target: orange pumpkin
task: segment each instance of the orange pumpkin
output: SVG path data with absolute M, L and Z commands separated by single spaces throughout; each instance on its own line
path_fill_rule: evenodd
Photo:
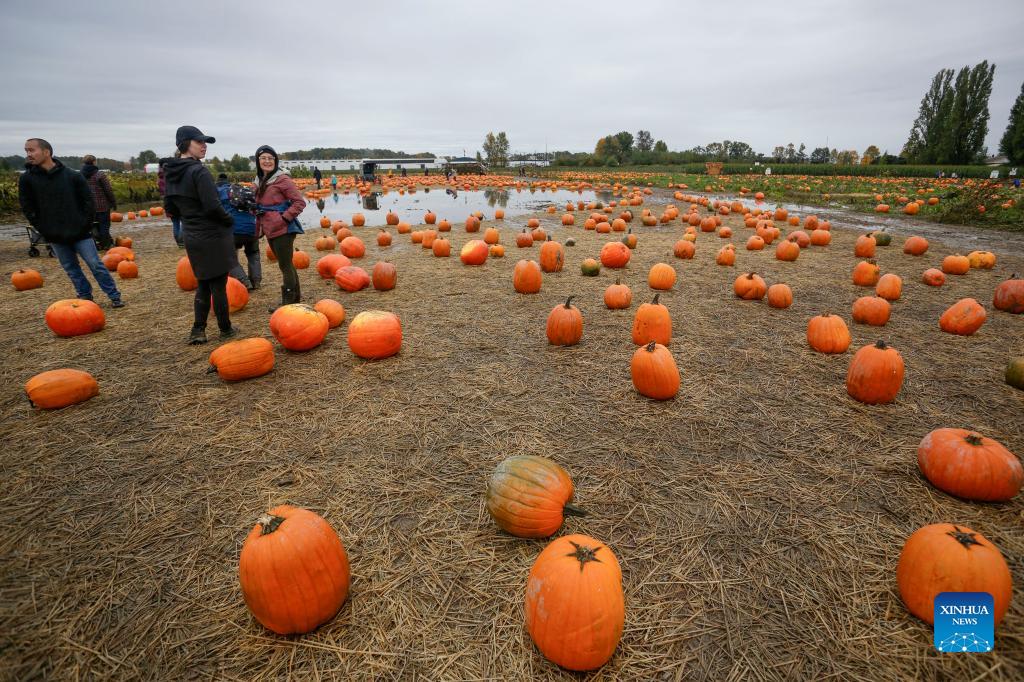
M 270 330 L 273 335 L 284 348 L 294 351 L 306 351 L 318 346 L 325 338 L 330 325 L 326 316 L 306 304 L 288 304 L 277 308 L 270 318 Z
M 371 284 L 371 279 L 368 273 L 363 269 L 357 266 L 350 265 L 336 269 L 334 277 L 335 282 L 342 290 L 352 293 L 362 290 Z
M 566 516 L 582 516 L 586 513 L 571 504 L 574 493 L 574 486 L 568 473 L 559 465 L 547 458 L 533 455 L 518 455 L 503 460 L 492 474 L 488 482 L 486 504 L 488 511 L 500 528 L 514 536 L 528 538 L 543 538 L 551 536 L 561 527 Z
M 65 368 L 46 371 L 37 374 L 27 381 L 24 388 L 31 404 L 42 409 L 57 409 L 83 402 L 99 394 L 98 381 L 86 371 Z
M 465 265 L 476 266 L 482 265 L 486 262 L 488 255 L 488 245 L 482 240 L 469 240 L 462 248 L 460 252 L 460 259 Z
M 244 599 L 256 620 L 272 631 L 282 635 L 307 633 L 331 619 L 347 599 L 350 581 L 350 570 L 347 555 L 338 535 L 324 519 L 312 511 L 281 504 L 261 517 L 244 542 L 239 559 L 239 575 Z
M 624 244 L 617 241 L 605 243 L 600 252 L 600 261 L 605 267 L 614 268 L 624 268 L 629 261 L 631 252 L 629 248 Z
M 213 351 L 209 357 L 210 371 L 217 373 L 220 378 L 226 381 L 237 381 L 265 375 L 271 371 L 275 362 L 273 347 L 270 341 L 261 337 L 243 339 L 229 342 L 222 345 Z
M 680 381 L 678 368 L 672 355 L 665 346 L 652 340 L 635 351 L 631 363 L 631 375 L 634 387 L 643 396 L 657 400 L 667 400 L 673 398 L 678 392 Z
M 342 254 L 351 259 L 360 258 L 365 255 L 365 246 L 360 238 L 353 236 L 345 237 L 341 242 L 341 250 Z
M 12 273 L 11 280 L 12 284 L 17 291 L 22 291 L 29 290 L 43 286 L 43 278 L 39 272 L 33 269 L 27 268 L 20 269 Z
M 537 647 L 546 658 L 566 669 L 580 671 L 592 670 L 600 667 L 612 657 L 624 627 L 624 600 L 621 583 L 621 572 L 615 556 L 606 545 L 586 535 L 569 535 L 555 539 L 541 553 L 532 566 L 527 583 L 525 602 L 525 618 L 526 628 Z
M 934 268 L 929 268 L 922 273 L 922 281 L 929 286 L 942 286 L 946 280 L 945 275 L 941 270 Z
M 946 274 L 959 275 L 965 275 L 970 269 L 970 263 L 968 258 L 959 254 L 946 256 L 943 260 L 941 270 Z
M 875 286 L 880 278 L 880 270 L 874 260 L 860 261 L 853 270 L 852 275 L 852 280 L 855 285 L 860 286 Z
M 767 290 L 767 298 L 769 306 L 779 309 L 784 309 L 789 307 L 793 301 L 793 294 L 791 288 L 787 285 L 783 283 L 777 283 L 770 286 Z
M 63 299 L 55 302 L 48 307 L 44 314 L 46 324 L 57 336 L 68 337 L 89 334 L 102 330 L 105 325 L 105 316 L 101 308 L 94 301 L 81 299 Z
M 869 235 L 860 235 L 855 242 L 854 255 L 861 258 L 874 258 L 876 247 L 876 240 L 872 235 L 868 234 Z
M 492 244 L 489 249 L 489 256 L 493 258 L 499 258 L 504 257 L 505 253 L 504 245 L 499 244 Z
M 403 337 L 401 324 L 398 316 L 391 312 L 376 310 L 370 310 L 359 313 L 350 323 L 348 330 L 348 344 L 353 353 L 361 358 L 374 360 L 386 358 L 395 355 L 400 351 Z
M 994 253 L 987 251 L 976 251 L 969 252 L 968 259 L 970 268 L 975 269 L 993 269 L 996 263 L 996 257 Z
M 318 260 L 316 267 L 318 274 L 325 279 L 333 279 L 338 269 L 351 265 L 351 262 L 345 255 L 339 254 L 331 254 L 324 256 Z
M 553 345 L 568 346 L 577 344 L 581 340 L 583 329 L 583 321 L 581 313 L 577 307 L 571 305 L 572 296 L 569 296 L 564 305 L 558 305 L 553 308 L 548 317 L 546 327 L 546 333 L 549 343 Z
M 997 441 L 965 429 L 953 428 L 939 428 L 927 434 L 921 442 L 917 451 L 919 468 L 924 476 L 936 487 L 955 496 L 970 500 L 990 502 L 1000 502 L 1010 500 L 1018 493 L 1024 480 L 1024 469 L 1017 457 Z
M 875 326 L 883 326 L 888 322 L 891 312 L 891 306 L 887 300 L 881 297 L 875 296 L 863 296 L 854 301 L 852 311 L 853 322 Z
M 249 298 L 248 288 L 237 279 L 229 276 L 227 280 L 226 289 L 230 314 L 240 311 L 247 305 Z
M 514 288 L 518 293 L 527 294 L 536 294 L 541 290 L 542 282 L 542 278 L 541 269 L 535 261 L 523 259 L 517 262 L 514 268 L 513 279 Z
M 670 265 L 663 263 L 657 263 L 651 267 L 648 277 L 649 286 L 653 289 L 660 290 L 670 290 L 675 283 L 676 279 L 676 272 Z
M 731 266 L 735 264 L 736 257 L 734 245 L 730 243 L 721 248 L 716 255 L 716 264 L 723 266 Z
M 198 281 L 194 274 L 191 264 L 187 256 L 183 256 L 178 262 L 176 268 L 176 283 L 183 291 L 192 291 L 198 288 Z
M 133 279 L 138 277 L 139 271 L 138 266 L 134 261 L 122 260 L 118 265 L 116 271 L 120 278 L 125 279 Z
M 432 253 L 436 257 L 450 257 L 451 248 L 450 241 L 443 237 L 436 237 L 431 246 Z
M 800 254 L 800 248 L 798 244 L 787 239 L 779 242 L 776 249 L 775 255 L 777 260 L 784 261 L 796 261 Z
M 1010 278 L 997 285 L 993 299 L 993 306 L 998 310 L 1014 314 L 1024 313 L 1024 279 L 1015 273 Z
M 564 250 L 561 244 L 552 240 L 549 234 L 541 247 L 539 257 L 541 269 L 546 273 L 562 271 L 564 263 Z
M 897 300 L 901 297 L 902 287 L 902 281 L 900 276 L 890 273 L 881 276 L 876 286 L 876 295 L 889 301 Z
M 765 295 L 767 291 L 767 286 L 763 278 L 752 272 L 739 275 L 734 282 L 734 292 L 736 296 L 744 300 L 761 300 Z
M 1005 560 L 997 548 L 980 534 L 965 526 L 942 523 L 924 526 L 913 533 L 903 546 L 896 570 L 897 583 L 901 598 L 911 613 L 928 624 L 934 624 L 934 602 L 938 594 L 945 592 L 986 592 L 992 595 L 994 603 L 993 619 L 996 626 L 1000 623 L 1008 608 L 1012 594 L 1012 578 Z
M 673 253 L 675 257 L 683 259 L 692 259 L 695 253 L 695 246 L 693 242 L 682 239 L 675 243 L 673 249 Z
M 390 234 L 386 230 L 382 228 L 377 236 L 377 242 L 378 246 L 383 247 L 390 246 L 392 242 L 392 238 Z
M 632 296 L 630 288 L 627 285 L 621 284 L 618 278 L 615 283 L 606 288 L 604 295 L 604 302 L 609 309 L 623 309 L 628 308 L 631 304 Z
M 292 261 L 295 268 L 300 269 L 308 268 L 310 264 L 310 258 L 308 253 L 297 249 L 292 255 Z
M 341 325 L 345 318 L 346 312 L 342 304 L 335 300 L 327 298 L 319 300 L 314 306 L 315 310 L 323 314 L 328 320 L 329 328 L 333 329 Z
M 394 289 L 397 278 L 397 271 L 395 265 L 384 261 L 377 262 L 372 270 L 372 283 L 375 290 L 384 291 Z
M 845 322 L 841 317 L 826 312 L 821 315 L 813 317 L 809 322 L 806 334 L 809 345 L 816 351 L 828 354 L 844 353 L 849 347 L 851 343 L 851 338 L 849 330 Z
M 928 250 L 929 244 L 925 238 L 918 236 L 911 236 L 904 242 L 904 253 L 915 256 L 921 256 Z
M 659 302 L 660 293 L 655 295 L 651 303 L 645 303 L 640 305 L 635 315 L 632 336 L 633 343 L 637 345 L 645 345 L 653 341 L 665 346 L 670 343 L 672 330 L 671 317 L 667 308 Z
M 832 238 L 830 230 L 820 229 L 820 228 L 812 231 L 810 235 L 810 244 L 817 246 L 826 246 L 830 243 Z
M 353 214 L 351 222 L 354 227 L 360 227 L 365 225 L 365 217 L 362 213 Z
M 985 309 L 974 298 L 964 298 L 950 306 L 941 316 L 939 321 L 940 327 L 944 332 L 967 336 L 974 334 L 985 323 L 987 315 Z
M 756 235 L 752 235 L 746 242 L 746 250 L 763 250 L 765 245 L 764 239 L 761 237 Z
M 880 341 L 863 347 L 855 353 L 848 369 L 846 382 L 848 394 L 855 399 L 866 404 L 892 403 L 902 386 L 905 371 L 903 359 L 897 350 Z

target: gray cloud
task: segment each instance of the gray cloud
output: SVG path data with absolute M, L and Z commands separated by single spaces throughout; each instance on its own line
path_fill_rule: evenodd
M 316 146 L 376 147 L 445 153 L 477 150 L 487 130 L 507 130 L 514 150 L 562 149 L 591 150 L 598 136 L 620 130 L 648 129 L 675 150 L 722 139 L 743 139 L 763 153 L 788 142 L 862 150 L 871 143 L 898 153 L 932 76 L 939 68 L 964 66 L 985 59 L 997 63 L 987 144 L 994 153 L 1024 76 L 1024 8 L 1014 3 L 980 3 L 808 2 L 536 2 L 496 3 L 467 1 L 362 3 L 253 1 L 243 5 L 184 1 L 157 4 L 117 1 L 90 3 L 54 2 L 6 3 L 0 34 L 9 54 L 0 77 L 0 154 L 18 153 L 26 136 L 47 136 L 61 153 L 127 157 L 147 147 L 167 154 L 177 126 L 188 122 L 219 138 L 211 155 L 249 154 L 262 142 L 286 150 Z

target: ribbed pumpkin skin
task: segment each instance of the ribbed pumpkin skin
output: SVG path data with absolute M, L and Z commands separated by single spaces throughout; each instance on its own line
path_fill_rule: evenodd
M 967 527 L 944 523 L 924 526 L 913 533 L 903 547 L 896 570 L 897 583 L 902 600 L 910 612 L 928 624 L 934 624 L 934 599 L 940 593 L 949 591 L 988 592 L 994 597 L 994 625 L 999 624 L 1008 608 L 1012 591 L 1012 578 L 1008 567 L 999 550 L 980 534 Z M 972 539 L 966 546 L 957 537 Z
M 625 609 L 620 567 L 615 556 L 607 546 L 593 538 L 583 535 L 571 535 L 558 538 L 551 542 L 538 557 L 531 569 L 527 583 L 525 602 L 526 627 L 537 647 L 545 657 L 563 668 L 579 671 L 593 670 L 600 667 L 612 657 L 620 639 L 624 626 Z M 592 552 L 593 560 L 581 562 L 576 556 L 580 550 Z
M 325 315 L 304 304 L 289 304 L 278 308 L 270 318 L 270 328 L 273 335 L 286 349 L 294 351 L 307 351 L 317 346 L 325 339 L 330 323 Z
M 866 404 L 886 404 L 894 401 L 902 386 L 905 370 L 905 365 L 898 351 L 880 341 L 876 344 L 864 346 L 854 354 L 848 369 L 846 382 L 848 394 L 855 399 Z
M 214 350 L 209 357 L 209 364 L 215 368 L 219 377 L 227 381 L 236 381 L 265 375 L 271 371 L 275 361 L 272 342 L 264 338 L 249 338 L 226 343 Z
M 105 315 L 100 307 L 93 301 L 81 299 L 63 299 L 55 302 L 48 307 L 44 315 L 47 326 L 58 336 L 67 337 L 89 334 L 102 330 L 105 325 Z
M 84 371 L 72 369 L 57 369 L 40 373 L 32 377 L 25 385 L 25 390 L 32 404 L 43 409 L 56 409 L 83 402 L 99 394 L 98 382 L 92 375 Z
M 400 319 L 393 313 L 386 311 L 371 310 L 361 312 L 350 322 L 348 330 L 348 344 L 353 353 L 362 358 L 371 360 L 387 358 L 395 355 L 400 351 L 403 337 Z
M 1024 468 L 1017 457 L 997 441 L 964 429 L 952 428 L 939 428 L 927 434 L 921 442 L 917 451 L 919 468 L 927 479 L 938 488 L 948 493 L 965 499 L 990 502 L 1010 500 L 1018 493 L 1024 480 Z
M 534 538 L 546 538 L 555 533 L 564 521 L 564 506 L 573 499 L 574 487 L 569 474 L 553 461 L 539 456 L 523 455 L 510 457 L 499 464 L 489 480 L 486 501 L 487 509 L 500 528 L 517 537 Z
M 672 330 L 671 318 L 667 308 L 658 302 L 660 294 L 656 294 L 651 304 L 641 304 L 635 314 L 632 335 L 633 343 L 639 345 L 645 345 L 651 341 L 655 341 L 661 345 L 668 346 L 671 340 Z
M 667 400 L 673 398 L 678 392 L 680 384 L 680 375 L 673 357 L 666 347 L 653 341 L 636 350 L 631 361 L 631 377 L 635 388 L 638 392 L 646 397 L 658 400 Z
M 349 596 L 350 570 L 346 552 L 337 534 L 323 518 L 313 512 L 288 505 L 281 505 L 270 510 L 267 515 L 286 519 L 274 530 L 263 535 L 263 524 L 259 523 L 251 530 L 242 547 L 239 564 L 239 575 L 245 602 L 256 619 L 267 628 L 281 635 L 307 633 L 331 619 Z

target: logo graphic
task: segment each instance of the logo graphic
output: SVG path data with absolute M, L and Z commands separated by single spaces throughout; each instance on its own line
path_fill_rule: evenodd
M 938 594 L 934 603 L 934 645 L 939 652 L 988 652 L 993 649 L 994 639 L 994 602 L 991 594 L 982 592 L 946 592 Z

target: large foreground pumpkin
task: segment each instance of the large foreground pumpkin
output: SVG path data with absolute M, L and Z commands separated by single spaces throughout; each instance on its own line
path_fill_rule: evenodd
M 507 532 L 518 537 L 539 538 L 549 537 L 561 527 L 565 516 L 573 515 L 582 516 L 584 512 L 570 504 L 574 494 L 574 486 L 568 473 L 551 459 L 530 455 L 508 457 L 500 463 L 489 479 L 486 499 L 487 509 L 498 525 Z
M 279 634 L 300 634 L 310 632 L 333 617 L 344 603 L 349 593 L 350 573 L 347 555 L 338 535 L 324 519 L 313 512 L 288 505 L 282 505 L 272 509 L 258 521 L 244 542 L 239 561 L 239 575 L 244 599 L 252 614 L 262 625 Z
M 624 625 L 624 599 L 621 582 L 621 572 L 616 557 L 605 544 L 585 535 L 570 535 L 555 539 L 540 554 L 531 569 L 527 583 L 525 602 L 526 627 L 537 647 L 546 658 L 569 670 L 583 671 L 597 669 L 611 658 L 620 640 Z
M 214 350 L 209 357 L 210 371 L 215 371 L 221 379 L 228 381 L 235 381 L 262 376 L 268 373 L 272 370 L 275 361 L 273 345 L 270 341 L 264 338 L 247 338 L 226 343 Z
M 31 403 L 37 407 L 44 409 L 56 409 L 83 402 L 99 394 L 99 386 L 95 378 L 87 372 L 74 369 L 56 369 L 40 373 L 32 377 L 25 385 L 25 390 Z
M 910 536 L 902 549 L 896 572 L 897 583 L 902 600 L 911 613 L 929 624 L 934 624 L 934 601 L 937 595 L 944 592 L 989 592 L 994 600 L 994 622 L 998 626 L 1009 605 L 1012 592 L 1012 581 L 1009 569 L 999 550 L 980 534 L 964 526 L 943 523 L 924 526 Z
M 990 502 L 1007 501 L 1018 493 L 1024 479 L 1024 469 L 1019 459 L 999 442 L 968 430 L 956 428 L 939 428 L 927 434 L 921 442 L 917 451 L 919 467 L 922 473 L 933 485 L 946 492 L 965 499 Z
M 68 337 L 88 334 L 102 330 L 105 325 L 105 316 L 101 308 L 94 301 L 82 299 L 64 299 L 55 302 L 48 307 L 45 313 L 45 323 L 57 336 Z
M 350 323 L 348 329 L 348 344 L 354 354 L 365 359 L 382 359 L 395 355 L 400 351 L 403 337 L 401 325 L 398 316 L 391 312 L 376 310 L 370 310 L 359 313 Z
M 273 335 L 286 349 L 294 351 L 306 351 L 319 345 L 325 339 L 329 326 L 328 318 L 324 314 L 305 304 L 290 304 L 279 307 L 272 315 L 270 319 L 270 328 Z

